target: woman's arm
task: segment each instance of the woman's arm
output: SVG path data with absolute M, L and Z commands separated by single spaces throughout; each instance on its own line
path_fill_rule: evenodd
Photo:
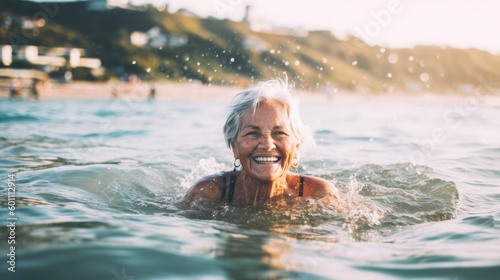
M 204 177 L 196 182 L 190 189 L 182 199 L 181 202 L 182 205 L 188 205 L 194 201 L 215 202 L 219 201 L 220 199 L 223 182 L 221 175 L 217 174 Z
M 308 176 L 304 176 L 304 192 L 303 196 L 306 197 L 308 196 L 313 197 L 321 197 L 329 195 L 334 195 L 338 200 L 339 194 L 338 189 L 330 182 L 324 179 L 316 177 Z

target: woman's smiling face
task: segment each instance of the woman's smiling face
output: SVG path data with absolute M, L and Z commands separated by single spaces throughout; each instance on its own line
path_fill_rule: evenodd
M 262 181 L 273 181 L 281 177 L 286 176 L 287 172 L 291 165 L 293 157 L 296 155 L 299 145 L 292 131 L 287 106 L 277 101 L 262 101 L 258 106 L 254 115 L 252 109 L 248 109 L 242 114 L 240 128 L 233 147 L 233 152 L 235 157 L 240 159 L 242 167 L 242 171 L 246 176 L 250 176 Z

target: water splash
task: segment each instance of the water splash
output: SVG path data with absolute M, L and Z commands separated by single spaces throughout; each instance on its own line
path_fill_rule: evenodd
M 358 182 L 355 175 L 350 174 L 348 184 L 343 185 L 335 180 L 335 184 L 341 191 L 338 201 L 339 220 L 343 229 L 346 229 L 351 239 L 356 240 L 361 240 L 365 239 L 368 232 L 378 226 L 386 211 L 386 210 L 375 203 L 367 197 L 360 194 L 365 186 L 364 184 Z
M 432 221 L 438 221 L 450 219 L 456 215 L 458 199 L 458 192 L 454 183 L 431 177 L 433 169 L 423 166 L 413 166 L 409 163 L 390 165 L 367 165 L 328 176 L 335 177 L 329 180 L 339 189 L 339 194 L 318 199 L 307 197 L 301 197 L 289 200 L 281 200 L 268 203 L 257 207 L 244 205 L 226 204 L 208 205 L 198 202 L 193 203 L 187 216 L 203 219 L 212 219 L 259 228 L 271 229 L 308 239 L 317 237 L 311 236 L 311 230 L 321 228 L 328 228 L 321 238 L 336 238 L 340 236 L 348 240 L 375 240 L 397 228 Z M 213 159 L 201 162 L 190 175 L 196 177 L 196 174 L 212 174 L 218 166 Z
M 205 159 L 201 159 L 196 167 L 182 180 L 181 185 L 183 189 L 188 189 L 199 179 L 209 175 L 218 173 L 227 168 L 225 164 L 221 163 L 217 163 L 213 157 Z

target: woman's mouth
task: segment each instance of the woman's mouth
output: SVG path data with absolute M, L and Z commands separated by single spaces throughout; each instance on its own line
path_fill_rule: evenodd
M 280 159 L 280 157 L 271 156 L 267 157 L 260 156 L 258 157 L 253 157 L 252 159 L 256 162 L 260 164 L 269 163 L 277 163 Z

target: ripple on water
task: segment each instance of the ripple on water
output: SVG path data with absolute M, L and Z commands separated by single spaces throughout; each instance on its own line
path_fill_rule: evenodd
M 431 178 L 432 173 L 432 169 L 424 166 L 415 166 L 409 163 L 404 164 L 386 165 L 365 165 L 354 171 L 355 176 L 362 186 L 359 193 L 369 200 L 384 209 L 385 215 L 381 222 L 386 225 L 398 225 L 402 226 L 425 222 L 447 220 L 455 217 L 457 213 L 457 205 L 459 201 L 459 195 L 458 190 L 454 182 L 444 180 L 437 178 Z

